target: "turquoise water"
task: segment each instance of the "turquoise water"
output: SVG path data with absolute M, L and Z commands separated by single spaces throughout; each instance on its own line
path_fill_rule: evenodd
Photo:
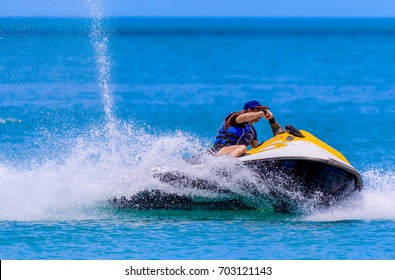
M 395 156 L 393 151 L 395 100 L 395 19 L 264 19 L 228 18 L 117 18 L 103 19 L 99 16 L 95 19 L 76 19 L 0 18 L 0 259 L 395 259 L 395 227 Z M 361 173 L 365 184 L 364 190 L 349 201 L 331 208 L 286 215 L 273 212 L 267 204 L 254 211 L 124 211 L 112 208 L 107 201 L 112 197 L 130 195 L 142 190 L 161 187 L 150 175 L 151 168 L 170 165 L 189 171 L 183 157 L 198 154 L 209 147 L 223 118 L 228 112 L 238 110 L 250 99 L 257 99 L 268 105 L 280 123 L 288 123 L 311 132 L 342 152 Z M 262 121 L 256 125 L 260 141 L 270 137 L 270 127 Z M 211 166 L 227 164 L 232 171 L 232 162 L 212 158 Z
M 330 259 L 394 259 L 392 239 L 387 232 L 393 232 L 395 228 L 393 223 L 378 221 L 309 222 L 282 221 L 270 222 L 264 219 L 257 221 L 241 220 L 213 221 L 210 213 L 204 213 L 208 220 L 195 220 L 190 214 L 181 220 L 174 218 L 173 213 L 167 213 L 165 220 L 157 219 L 157 215 L 150 212 L 148 221 L 141 218 L 127 219 L 114 218 L 110 220 L 96 220 L 56 222 L 2 223 L 2 233 L 8 237 L 2 237 L 2 258 L 13 259 L 188 259 L 206 259 L 210 260 L 225 259 Z

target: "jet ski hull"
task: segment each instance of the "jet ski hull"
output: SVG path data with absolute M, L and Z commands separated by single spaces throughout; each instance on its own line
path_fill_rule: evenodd
M 254 195 L 258 196 L 262 195 L 270 198 L 277 210 L 286 211 L 291 211 L 302 208 L 316 208 L 331 205 L 340 202 L 349 197 L 362 188 L 361 184 L 362 180 L 359 174 L 353 170 L 337 164 L 318 160 L 295 158 L 283 158 L 281 159 L 276 159 L 246 162 L 244 163 L 262 178 L 262 184 L 267 188 L 263 194 L 260 194 L 261 187 L 254 191 Z
M 250 210 L 254 208 L 247 205 L 240 199 L 232 198 L 216 201 L 195 200 L 190 196 L 166 192 L 159 190 L 145 190 L 134 195 L 128 198 L 124 196 L 119 199 L 115 198 L 110 201 L 112 205 L 120 209 L 143 210 Z

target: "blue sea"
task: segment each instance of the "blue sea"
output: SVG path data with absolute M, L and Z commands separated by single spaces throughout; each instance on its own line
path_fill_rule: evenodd
M 358 260 L 395 259 L 395 78 L 395 19 L 199 18 L 107 18 L 98 14 L 90 18 L 0 18 L 0 259 L 281 259 Z M 188 171 L 189 165 L 183 158 L 196 155 L 209 148 L 223 119 L 229 112 L 241 110 L 245 102 L 254 98 L 267 105 L 282 125 L 289 124 L 312 133 L 343 153 L 363 177 L 365 188 L 345 203 L 324 209 L 308 209 L 300 213 L 280 214 L 265 205 L 257 210 L 211 211 L 203 210 L 121 210 L 111 206 L 110 199 L 162 186 L 152 178 L 150 170 L 159 166 L 174 166 Z M 271 137 L 271 130 L 265 120 L 255 124 L 260 142 Z M 213 164 L 233 166 L 234 160 L 215 157 Z

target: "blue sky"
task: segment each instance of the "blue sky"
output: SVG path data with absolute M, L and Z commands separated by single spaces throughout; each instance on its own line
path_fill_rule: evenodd
M 101 2 L 105 14 L 111 16 L 238 16 L 271 17 L 395 17 L 395 0 L 90 0 L 94 2 Z M 0 0 L 0 16 L 89 16 L 88 0 Z

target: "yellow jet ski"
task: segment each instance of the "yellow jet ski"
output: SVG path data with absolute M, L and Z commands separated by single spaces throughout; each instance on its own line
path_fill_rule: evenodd
M 297 129 L 291 125 L 287 125 L 285 130 L 238 158 L 241 168 L 247 168 L 255 177 L 253 181 L 239 181 L 233 182 L 237 187 L 228 188 L 216 180 L 207 179 L 199 176 L 199 170 L 203 170 L 204 164 L 198 164 L 194 166 L 196 172 L 189 174 L 176 169 L 163 167 L 153 170 L 153 177 L 169 186 L 169 191 L 159 190 L 147 190 L 129 198 L 124 197 L 112 200 L 112 204 L 120 208 L 149 209 L 259 209 L 268 202 L 278 211 L 287 212 L 306 207 L 310 208 L 331 205 L 348 197 L 356 191 L 361 191 L 363 187 L 362 177 L 359 173 L 340 152 L 336 150 L 306 131 Z M 221 168 L 215 171 L 225 181 L 232 181 L 232 174 Z M 197 190 L 209 192 L 209 195 L 199 195 L 195 192 L 181 192 L 177 190 Z

